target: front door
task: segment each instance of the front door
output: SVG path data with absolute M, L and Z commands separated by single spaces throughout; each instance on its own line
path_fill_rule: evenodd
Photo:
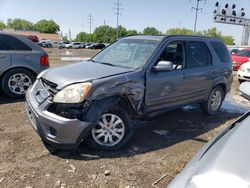
M 160 72 L 148 71 L 146 77 L 146 86 L 145 103 L 150 112 L 152 112 L 166 108 L 182 105 L 185 101 L 187 95 L 191 88 L 185 84 L 188 80 L 186 79 L 187 75 L 188 77 L 186 67 L 185 69 L 187 59 L 186 50 L 186 42 L 182 41 L 172 41 L 165 46 L 163 51 L 159 57 L 157 61 L 171 61 L 173 64 L 173 71 L 164 71 Z

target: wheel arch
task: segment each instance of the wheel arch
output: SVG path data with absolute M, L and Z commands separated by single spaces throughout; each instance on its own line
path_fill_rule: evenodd
M 9 67 L 0 73 L 0 84 L 2 81 L 2 79 L 5 74 L 10 71 L 16 69 L 23 69 L 29 71 L 36 77 L 37 75 L 37 73 L 33 70 L 27 67 L 17 66 L 13 66 L 15 67 L 12 66 L 10 67 Z
M 91 102 L 86 102 L 90 104 L 86 105 L 89 106 L 87 110 L 79 119 L 80 121 L 91 122 L 91 123 L 80 135 L 77 140 L 77 145 L 79 145 L 83 139 L 83 138 L 87 138 L 91 132 L 92 128 L 98 123 L 99 119 L 103 113 L 107 112 L 110 108 L 114 107 L 118 107 L 121 108 L 127 112 L 130 117 L 135 113 L 135 111 L 132 106 L 129 100 L 126 96 L 110 96 Z

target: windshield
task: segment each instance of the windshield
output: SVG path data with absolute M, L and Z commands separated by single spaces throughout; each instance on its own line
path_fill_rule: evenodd
M 243 50 L 239 51 L 236 55 L 239 56 L 250 57 L 250 51 L 248 50 Z
M 102 51 L 93 58 L 92 59 L 93 61 L 99 63 L 108 64 L 114 66 L 122 67 L 132 69 L 130 68 L 135 69 L 140 68 L 145 65 L 147 61 L 150 57 L 160 42 L 160 41 L 153 40 L 135 39 L 125 39 L 118 41 L 108 47 Z

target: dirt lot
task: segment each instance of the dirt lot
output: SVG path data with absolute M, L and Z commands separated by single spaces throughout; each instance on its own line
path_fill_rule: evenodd
M 9 99 L 0 92 L 0 187 L 95 187 L 112 188 L 119 187 L 123 188 L 142 187 L 144 188 L 151 187 L 154 182 L 156 187 L 165 187 L 171 180 L 185 165 L 198 150 L 215 135 L 238 118 L 245 109 L 239 108 L 234 101 L 240 102 L 246 104 L 245 100 L 238 96 L 238 90 L 234 89 L 230 94 L 221 112 L 216 116 L 207 116 L 202 114 L 196 106 L 188 107 L 170 112 L 146 122 L 138 123 L 134 137 L 122 150 L 113 152 L 107 152 L 91 150 L 83 143 L 79 151 L 71 152 L 56 152 L 52 154 L 47 150 L 30 124 L 25 114 L 23 101 L 17 101 Z M 80 57 L 90 57 L 98 51 L 84 50 L 59 51 L 50 49 L 49 52 L 52 66 L 58 66 L 69 62 L 61 62 L 61 57 L 66 57 L 67 60 L 74 60 Z M 238 88 L 238 82 L 234 81 L 233 88 Z M 163 176 L 164 176 L 160 181 L 156 181 Z

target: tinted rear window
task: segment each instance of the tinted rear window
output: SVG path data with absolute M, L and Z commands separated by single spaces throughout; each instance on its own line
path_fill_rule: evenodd
M 0 50 L 16 50 L 27 51 L 31 51 L 31 48 L 29 47 L 21 41 L 14 37 L 6 35 L 0 35 Z
M 221 62 L 226 63 L 230 63 L 231 61 L 231 59 L 229 55 L 228 51 L 226 47 L 223 43 L 219 42 L 211 42 L 211 44 L 215 51 Z
M 198 67 L 202 67 L 210 65 L 212 60 L 211 55 L 208 49 L 206 44 L 202 42 L 198 42 L 198 41 L 196 42 L 189 42 L 188 45 L 189 56 L 189 60 L 187 64 L 187 67 L 190 68 Z

